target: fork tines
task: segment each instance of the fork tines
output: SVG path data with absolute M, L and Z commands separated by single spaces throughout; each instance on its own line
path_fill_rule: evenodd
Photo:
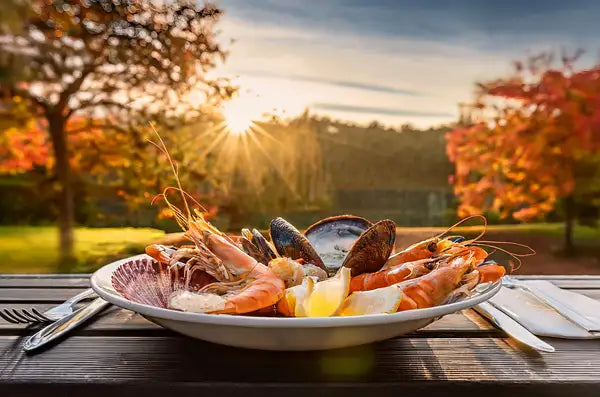
M 0 317 L 1 317 L 8 322 L 15 324 L 21 323 L 22 324 L 44 322 L 50 322 L 51 320 L 45 316 L 36 309 L 33 308 L 29 311 L 25 309 L 20 309 L 20 311 L 16 309 L 6 309 L 0 310 Z

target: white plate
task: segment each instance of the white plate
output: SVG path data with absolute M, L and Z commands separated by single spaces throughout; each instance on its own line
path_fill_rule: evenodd
M 137 312 L 154 323 L 185 335 L 207 341 L 232 346 L 268 350 L 292 351 L 333 349 L 370 343 L 409 333 L 425 326 L 444 315 L 468 308 L 488 299 L 497 293 L 501 286 L 500 282 L 494 283 L 482 293 L 463 301 L 431 308 L 405 311 L 392 314 L 385 314 L 343 317 L 297 318 L 259 317 L 192 313 L 154 307 L 129 301 L 116 292 L 112 286 L 111 277 L 115 269 L 124 262 L 148 257 L 144 254 L 113 262 L 103 267 L 94 273 L 91 278 L 91 287 L 104 299 L 117 306 Z

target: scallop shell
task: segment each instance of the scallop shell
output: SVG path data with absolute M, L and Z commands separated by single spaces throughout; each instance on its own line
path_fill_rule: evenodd
M 123 263 L 114 271 L 111 280 L 114 289 L 125 298 L 134 302 L 162 308 L 167 308 L 168 298 L 174 291 L 185 288 L 191 290 L 196 290 L 212 282 L 216 281 L 213 277 L 204 272 L 198 270 L 194 271 L 187 287 L 185 285 L 185 272 L 182 266 L 176 266 L 170 269 L 167 265 L 159 263 L 151 259 L 144 258 Z

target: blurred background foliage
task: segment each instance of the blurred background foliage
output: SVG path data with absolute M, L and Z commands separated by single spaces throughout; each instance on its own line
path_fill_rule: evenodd
M 238 90 L 229 80 L 209 74 L 228 55 L 214 35 L 222 10 L 210 2 L 201 5 L 193 1 L 146 2 L 107 0 L 9 0 L 0 15 L 0 253 L 6 260 L 0 272 L 55 271 L 88 271 L 111 259 L 138 252 L 150 241 L 180 242 L 177 226 L 160 200 L 151 206 L 152 199 L 176 182 L 167 158 L 148 141 L 156 141 L 158 131 L 176 164 L 183 187 L 204 206 L 212 222 L 224 231 L 237 232 L 244 226 L 266 230 L 272 217 L 282 216 L 301 229 L 329 215 L 351 213 L 375 220 L 390 218 L 398 224 L 399 247 L 441 231 L 433 226 L 448 225 L 469 214 L 484 213 L 492 225 L 491 238 L 523 241 L 542 251 L 529 272 L 566 272 L 565 263 L 575 266 L 571 272 L 599 272 L 600 144 L 600 66 L 577 67 L 579 52 L 555 58 L 547 52 L 516 63 L 514 73 L 477 84 L 473 104 L 461 105 L 462 113 L 455 122 L 424 129 L 407 124 L 390 128 L 377 121 L 365 125 L 308 111 L 290 118 L 267 114 L 237 130 L 232 124 L 244 124 L 221 112 L 220 106 L 237 97 Z M 564 253 L 583 255 L 583 259 L 555 259 Z M 60 235 L 53 234 L 52 225 L 59 225 Z M 34 255 L 24 251 L 34 246 Z

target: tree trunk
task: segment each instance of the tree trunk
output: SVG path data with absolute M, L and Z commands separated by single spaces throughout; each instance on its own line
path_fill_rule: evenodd
M 52 114 L 48 116 L 49 131 L 51 136 L 55 160 L 55 174 L 60 186 L 58 220 L 60 248 L 60 266 L 62 267 L 73 261 L 73 249 L 74 199 L 70 168 L 66 134 L 65 129 L 66 119 L 59 113 L 57 114 Z
M 573 254 L 574 250 L 573 236 L 573 232 L 575 220 L 575 204 L 573 196 L 567 196 L 565 200 L 565 238 L 564 242 L 565 246 L 564 248 L 566 254 Z

